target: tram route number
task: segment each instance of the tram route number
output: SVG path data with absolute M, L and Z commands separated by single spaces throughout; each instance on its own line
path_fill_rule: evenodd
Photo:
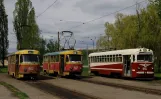
M 34 70 L 34 68 L 32 67 L 27 68 L 30 70 Z
M 147 70 L 147 68 L 145 67 L 143 67 L 143 70 Z

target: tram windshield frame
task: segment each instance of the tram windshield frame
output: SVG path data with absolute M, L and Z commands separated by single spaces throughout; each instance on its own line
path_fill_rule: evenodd
M 77 62 L 81 62 L 82 60 L 82 55 L 73 54 L 69 54 L 68 56 L 69 58 L 69 62 L 74 62 L 72 61 Z
M 22 54 L 20 57 L 20 63 L 25 62 L 39 62 L 39 55 L 35 54 Z
M 137 62 L 152 62 L 153 60 L 153 55 L 151 54 L 138 54 L 137 57 Z

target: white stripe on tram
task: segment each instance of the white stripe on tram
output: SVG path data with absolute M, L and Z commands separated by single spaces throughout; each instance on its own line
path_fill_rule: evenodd
M 122 69 L 118 69 L 106 68 L 90 68 L 92 69 L 96 69 L 99 70 L 97 69 L 104 70 L 111 70 L 118 71 L 122 71 Z

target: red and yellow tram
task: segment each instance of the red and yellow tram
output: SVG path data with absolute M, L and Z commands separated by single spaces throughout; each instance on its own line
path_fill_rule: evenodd
M 97 74 L 114 75 L 118 75 L 123 77 L 140 78 L 153 78 L 154 76 L 154 72 L 153 55 L 153 51 L 149 49 L 145 48 L 138 48 L 134 49 L 130 49 L 118 50 L 113 51 L 101 52 L 93 53 L 89 54 L 89 64 L 91 72 L 92 73 Z
M 39 54 L 39 51 L 35 50 L 20 50 L 18 51 L 13 53 L 9 55 L 8 56 L 8 74 L 16 78 L 31 77 L 37 78 L 40 72 Z
M 44 73 L 64 76 L 73 75 L 81 75 L 83 66 L 82 61 L 82 53 L 80 51 L 72 50 L 67 50 L 63 51 L 50 53 L 46 53 L 43 57 L 43 71 Z

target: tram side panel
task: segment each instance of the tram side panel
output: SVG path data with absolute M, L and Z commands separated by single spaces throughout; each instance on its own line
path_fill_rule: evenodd
M 90 66 L 91 72 L 96 73 L 108 75 L 116 74 L 121 75 L 123 74 L 123 64 L 119 63 L 111 64 L 113 63 L 102 63 L 104 64 L 100 63 L 91 63 Z
M 59 73 L 60 65 L 60 63 L 58 62 L 51 62 L 50 65 L 50 70 L 51 72 L 49 73 L 55 73 L 53 72 Z

